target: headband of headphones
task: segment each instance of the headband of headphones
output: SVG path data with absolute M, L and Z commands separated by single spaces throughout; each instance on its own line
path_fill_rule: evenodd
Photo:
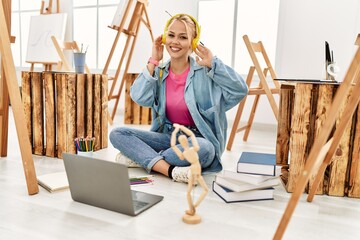
M 195 50 L 199 42 L 200 36 L 200 26 L 195 18 L 190 15 L 186 14 L 177 14 L 173 16 L 166 22 L 166 24 L 164 30 L 164 32 L 162 36 L 162 43 L 165 44 L 166 40 L 167 31 L 169 26 L 173 19 L 178 17 L 181 16 L 187 16 L 194 22 L 196 30 L 196 36 L 193 40 L 191 44 L 192 44 L 192 49 Z

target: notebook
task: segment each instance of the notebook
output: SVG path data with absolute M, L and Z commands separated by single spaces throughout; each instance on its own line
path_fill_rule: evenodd
M 331 80 L 323 79 L 309 79 L 293 78 L 278 78 L 273 80 L 278 81 L 293 82 L 314 83 L 327 83 L 336 84 L 340 84 L 339 82 Z
M 70 189 L 71 196 L 74 201 L 109 210 L 132 216 L 135 216 L 155 205 L 163 199 L 163 196 L 162 196 L 131 190 L 127 166 L 119 163 L 102 160 L 91 157 L 77 155 L 75 154 L 63 153 L 63 158 Z
M 325 80 L 317 79 L 309 79 L 293 78 L 278 78 L 273 80 L 278 81 L 287 81 L 302 82 L 320 82 Z
M 62 190 L 67 189 L 69 188 L 68 183 L 67 177 L 65 172 L 56 172 L 58 173 L 53 173 L 37 176 L 37 178 L 38 184 L 44 188 L 51 193 L 54 192 Z

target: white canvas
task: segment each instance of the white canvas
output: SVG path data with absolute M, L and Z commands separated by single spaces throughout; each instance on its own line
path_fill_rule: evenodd
M 31 17 L 28 42 L 27 49 L 26 62 L 45 63 L 55 63 L 59 61 L 59 57 L 50 37 L 54 35 L 58 40 L 63 41 L 64 37 L 66 24 L 67 14 L 65 13 L 60 13 L 58 14 L 45 14 Z

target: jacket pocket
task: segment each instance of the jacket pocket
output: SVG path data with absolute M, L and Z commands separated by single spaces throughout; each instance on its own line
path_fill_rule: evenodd
M 217 127 L 216 126 L 219 122 L 220 118 L 219 114 L 220 106 L 218 105 L 216 105 L 204 110 L 200 107 L 199 106 L 199 111 L 203 118 L 207 124 L 211 129 L 213 133 L 214 133 L 218 132 L 216 131 Z

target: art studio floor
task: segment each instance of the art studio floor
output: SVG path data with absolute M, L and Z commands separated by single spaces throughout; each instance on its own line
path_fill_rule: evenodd
M 1 221 L 0 230 L 0 239 L 47 239 L 147 239 L 181 240 L 188 239 L 272 239 L 290 197 L 282 185 L 276 187 L 274 200 L 226 204 L 211 190 L 197 210 L 202 217 L 202 223 L 195 225 L 186 225 L 181 219 L 184 212 L 187 208 L 186 193 L 187 185 L 182 183 L 176 183 L 156 173 L 154 184 L 134 187 L 138 190 L 165 196 L 163 201 L 136 217 L 132 217 L 75 202 L 71 199 L 69 190 L 54 193 L 50 193 L 40 187 L 40 192 L 32 196 L 28 195 L 12 113 L 10 111 L 8 156 L 0 159 L 0 217 Z M 306 193 L 301 198 L 283 238 L 286 239 L 360 239 L 360 199 L 355 199 L 344 197 L 315 196 L 314 201 L 310 203 L 306 202 Z M 269 126 L 255 125 L 250 134 L 248 142 L 242 142 L 242 133 L 237 134 L 233 149 L 224 153 L 223 160 L 225 168 L 230 168 L 234 167 L 241 151 L 253 151 L 274 153 L 275 149 L 276 126 Z M 64 171 L 62 160 L 33 155 L 37 175 L 55 172 Z M 109 148 L 96 152 L 97 156 L 111 161 L 115 159 L 116 152 L 110 145 Z M 214 175 L 208 175 L 204 177 L 210 189 Z M 146 174 L 142 169 L 130 169 L 132 174 Z M 118 113 L 114 122 L 122 122 L 122 115 Z M 115 124 L 110 128 L 122 125 Z M 200 192 L 195 192 L 195 196 Z

